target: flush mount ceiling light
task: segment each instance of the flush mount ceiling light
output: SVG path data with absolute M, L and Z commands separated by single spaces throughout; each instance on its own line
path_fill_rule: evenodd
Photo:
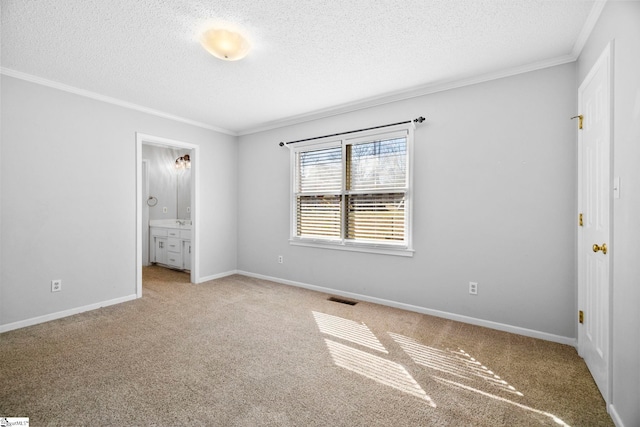
M 205 49 L 214 56 L 223 60 L 234 61 L 239 60 L 245 57 L 249 51 L 251 46 L 247 40 L 239 33 L 225 29 L 212 28 L 203 32 L 200 38 L 200 42 Z

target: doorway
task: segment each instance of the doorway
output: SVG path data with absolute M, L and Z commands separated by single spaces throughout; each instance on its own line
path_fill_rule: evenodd
M 611 189 L 611 87 L 612 80 L 611 45 L 608 45 L 586 77 L 578 90 L 578 100 L 580 112 L 578 128 L 578 219 L 579 223 L 577 252 L 578 260 L 578 352 L 584 359 L 607 405 L 610 401 L 611 379 L 611 296 L 612 272 L 610 262 L 611 254 L 614 249 L 611 240 L 611 220 L 612 216 Z
M 137 203 L 136 234 L 136 294 L 139 299 L 142 295 L 142 281 L 143 251 L 144 241 L 143 236 L 144 230 L 148 228 L 148 224 L 143 222 L 144 213 L 143 200 L 146 196 L 145 168 L 142 156 L 142 149 L 143 145 L 157 146 L 183 150 L 191 150 L 190 160 L 191 166 L 190 210 L 191 222 L 191 256 L 190 283 L 198 283 L 199 271 L 199 236 L 198 232 L 199 182 L 198 164 L 199 156 L 199 146 L 189 143 L 140 133 L 136 133 L 136 181 L 137 185 L 136 198 Z

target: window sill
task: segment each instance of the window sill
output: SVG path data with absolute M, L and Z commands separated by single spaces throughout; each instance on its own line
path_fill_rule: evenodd
M 360 252 L 407 257 L 413 257 L 415 250 L 402 247 L 400 248 L 384 247 L 373 245 L 367 245 L 361 244 L 357 245 L 351 244 L 344 244 L 337 242 L 329 242 L 313 240 L 289 240 L 290 245 L 295 246 L 312 247 L 316 248 L 338 250 L 356 252 Z

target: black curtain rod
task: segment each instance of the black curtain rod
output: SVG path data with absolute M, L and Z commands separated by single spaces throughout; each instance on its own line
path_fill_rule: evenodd
M 349 131 L 332 134 L 293 141 L 286 142 L 280 142 L 279 145 L 280 147 L 291 144 L 319 139 L 347 134 L 364 131 L 377 129 L 387 127 L 403 124 L 407 124 L 412 122 L 411 120 L 407 121 L 378 126 Z M 421 116 L 413 120 L 414 123 L 422 123 L 426 119 Z

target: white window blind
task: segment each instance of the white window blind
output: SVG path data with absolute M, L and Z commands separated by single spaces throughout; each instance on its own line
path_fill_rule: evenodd
M 405 196 L 407 188 L 407 137 L 347 145 L 347 157 L 346 163 L 347 171 L 346 193 L 347 207 L 345 239 L 360 241 L 371 241 L 377 243 L 405 242 Z
M 337 146 L 332 148 L 306 151 L 298 153 L 296 166 L 297 178 L 296 214 L 297 220 L 296 229 L 298 237 L 308 237 L 334 239 L 341 239 L 341 229 L 342 179 L 343 175 L 342 158 L 342 148 Z
M 349 138 L 310 144 L 292 149 L 293 192 L 292 199 L 292 241 L 353 247 L 372 248 L 410 249 L 410 175 L 409 170 L 412 139 L 412 127 L 406 125 L 400 129 L 374 133 L 352 134 Z

